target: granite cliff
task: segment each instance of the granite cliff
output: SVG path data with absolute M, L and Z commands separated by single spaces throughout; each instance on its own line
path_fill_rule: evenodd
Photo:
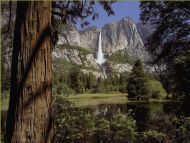
M 93 26 L 83 30 L 77 30 L 76 26 L 71 25 L 67 25 L 60 33 L 58 42 L 57 47 L 62 47 L 60 46 L 65 44 L 82 47 L 80 49 L 85 49 L 89 51 L 89 53 L 86 57 L 88 63 L 84 64 L 84 67 L 92 67 L 100 72 L 102 67 L 95 62 L 97 55 L 100 30 L 101 34 L 102 50 L 106 59 L 107 59 L 104 65 L 102 66 L 106 66 L 107 73 L 113 72 L 115 73 L 130 72 L 132 65 L 137 58 L 143 61 L 147 61 L 149 57 L 144 47 L 144 43 L 146 39 L 151 33 L 151 29 L 149 26 L 140 24 L 141 23 L 135 24 L 131 18 L 127 17 L 119 21 L 115 21 L 111 23 L 105 24 L 102 28 L 98 28 Z M 69 52 L 63 48 L 61 57 L 65 57 L 63 59 L 69 62 L 74 62 L 67 57 L 73 57 L 73 59 L 79 59 L 73 63 L 80 64 L 81 60 L 77 53 L 80 53 L 77 50 Z M 56 50 L 54 50 L 53 55 L 56 55 Z
M 60 63 L 65 63 L 80 67 L 85 73 L 92 72 L 98 76 L 103 76 L 103 66 L 105 69 L 107 74 L 114 73 L 118 74 L 124 72 L 130 72 L 133 64 L 136 59 L 140 59 L 146 62 L 149 56 L 144 47 L 144 43 L 147 37 L 151 34 L 152 30 L 151 26 L 143 25 L 140 23 L 135 24 L 131 18 L 127 17 L 120 20 L 109 23 L 100 28 L 94 27 L 96 26 L 89 27 L 83 30 L 79 30 L 73 25 L 63 25 L 59 35 L 59 40 L 57 44 L 52 53 L 53 63 L 53 68 L 56 70 Z M 2 42 L 3 46 L 2 53 L 2 61 L 4 69 L 6 72 L 10 73 L 12 44 L 11 37 L 5 33 L 6 34 L 2 34 L 3 41 Z M 101 40 L 102 50 L 104 54 L 106 61 L 103 65 L 98 65 L 96 61 L 97 55 L 100 30 L 102 39 Z M 13 38 L 13 33 L 11 35 Z

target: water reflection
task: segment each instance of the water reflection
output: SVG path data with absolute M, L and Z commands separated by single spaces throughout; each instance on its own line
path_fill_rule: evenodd
M 158 121 L 172 114 L 178 116 L 183 114 L 184 115 L 190 115 L 189 110 L 186 106 L 184 111 L 184 107 L 179 103 L 170 102 L 162 103 L 147 103 L 143 102 L 141 103 L 137 103 L 117 104 L 102 104 L 94 106 L 89 106 L 84 108 L 86 112 L 92 113 L 93 115 L 94 116 L 103 115 L 107 118 L 109 119 L 113 114 L 114 113 L 120 113 L 129 114 L 129 112 L 136 121 L 138 130 L 141 131 L 142 131 L 150 127 L 150 123 Z
M 181 115 L 190 116 L 190 110 L 189 106 L 190 104 L 184 104 L 176 102 L 156 103 L 147 103 L 143 102 L 141 103 L 137 103 L 117 104 L 102 104 L 94 106 L 82 107 L 85 111 L 86 112 L 91 114 L 94 116 L 103 116 L 108 119 L 115 113 L 122 113 L 127 115 L 130 114 L 136 121 L 138 131 L 143 131 L 149 128 L 155 128 L 155 126 L 158 126 L 158 121 L 161 127 L 162 125 L 160 122 L 162 122 L 164 118 L 168 117 L 171 115 L 177 116 L 179 117 Z M 1 116 L 2 114 L 1 121 L 1 125 L 3 132 L 5 128 L 5 127 L 7 111 L 1 111 Z M 163 122 L 163 126 L 162 128 L 165 126 Z

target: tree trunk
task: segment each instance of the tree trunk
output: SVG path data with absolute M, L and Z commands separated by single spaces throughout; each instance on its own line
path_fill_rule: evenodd
M 13 48 L 11 76 L 11 84 L 10 99 L 6 131 L 6 143 L 48 143 L 52 142 L 52 136 L 53 132 L 52 125 L 52 102 L 51 79 L 51 42 L 50 38 L 51 16 L 51 2 L 41 2 L 34 1 L 30 2 L 17 2 L 16 22 L 15 26 Z

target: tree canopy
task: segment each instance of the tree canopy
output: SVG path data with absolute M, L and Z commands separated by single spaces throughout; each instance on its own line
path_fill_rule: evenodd
M 190 36 L 190 3 L 188 2 L 164 2 L 158 1 L 160 2 L 141 2 L 140 6 L 141 10 L 141 14 L 140 17 L 143 23 L 148 23 L 154 26 L 154 32 L 149 37 L 147 40 L 146 46 L 149 51 L 153 56 L 154 57 L 152 57 L 155 62 L 164 62 L 162 61 L 173 62 L 169 60 L 171 60 L 180 54 L 184 51 L 188 50 L 190 39 L 189 34 Z
M 137 60 L 134 65 L 131 73 L 130 76 L 127 86 L 128 97 L 130 98 L 145 99 L 149 99 L 147 98 L 146 98 L 148 94 L 147 81 L 148 83 L 146 75 L 144 71 L 143 66 L 140 60 Z
M 188 87 L 190 84 L 190 59 L 189 61 L 190 51 L 189 47 L 190 43 L 190 2 L 172 2 L 160 1 L 158 2 L 141 2 L 140 6 L 141 10 L 141 14 L 140 16 L 143 23 L 148 23 L 153 25 L 154 29 L 153 33 L 149 36 L 145 45 L 147 49 L 152 55 L 152 63 L 160 64 L 166 66 L 165 71 L 162 72 L 162 76 L 167 82 L 172 87 L 166 87 L 172 90 L 173 94 L 180 96 L 185 96 L 189 95 L 190 91 Z

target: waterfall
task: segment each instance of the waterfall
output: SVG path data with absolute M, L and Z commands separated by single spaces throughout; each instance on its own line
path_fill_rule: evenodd
M 98 45 L 98 50 L 96 62 L 100 65 L 101 65 L 106 61 L 104 57 L 104 55 L 102 51 L 102 48 L 101 39 L 102 41 L 101 36 L 101 29 L 100 31 Z
M 106 59 L 104 58 L 104 54 L 102 50 L 102 44 L 101 33 L 101 29 L 100 31 L 98 45 L 98 50 L 96 62 L 100 65 L 102 65 L 102 70 L 104 77 L 107 77 L 106 72 L 106 70 L 103 64 L 105 63 Z

